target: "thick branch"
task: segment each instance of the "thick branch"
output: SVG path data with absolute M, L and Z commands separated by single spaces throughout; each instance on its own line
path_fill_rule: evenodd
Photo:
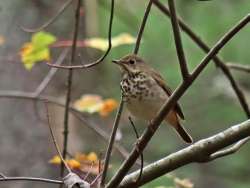
M 148 165 L 143 169 L 143 173 L 138 185 L 142 185 L 159 177 L 178 168 L 193 162 L 208 162 L 217 158 L 211 158 L 216 152 L 242 139 L 246 142 L 246 137 L 250 135 L 250 120 L 234 126 L 222 132 L 208 138 L 202 140 L 186 148 L 172 154 L 160 160 Z M 122 188 L 128 188 L 132 186 L 135 178 L 139 176 L 140 171 L 139 170 L 126 176 L 122 182 L 119 187 Z
M 214 55 L 213 59 L 215 63 L 222 71 L 231 83 L 233 90 L 234 90 L 241 105 L 244 110 L 247 117 L 250 118 L 250 110 L 245 97 L 242 91 L 234 79 L 230 71 L 226 65 L 219 57 L 215 56 Z M 206 45 L 206 43 L 202 41 L 202 39 L 195 33 L 193 31 L 184 21 L 179 18 L 178 17 L 178 21 L 181 28 L 202 50 L 207 53 L 211 50 L 210 49 L 208 45 Z M 159 8 L 163 13 L 169 17 L 170 17 L 170 11 L 158 0 L 153 0 L 153 2 L 157 8 Z
M 183 80 L 187 79 L 189 75 L 187 64 L 184 51 L 182 44 L 181 35 L 179 27 L 179 25 L 176 13 L 175 5 L 174 0 L 168 0 L 169 7 L 171 16 L 171 20 L 173 31 L 175 42 L 176 49 L 179 61 L 181 71 Z
M 250 15 L 247 15 L 219 40 L 216 44 L 205 57 L 201 62 L 195 69 L 188 79 L 179 86 L 165 103 L 161 109 L 157 114 L 157 115 L 151 122 L 148 127 L 144 132 L 139 141 L 137 147 L 134 147 L 129 157 L 121 166 L 108 184 L 107 188 L 117 187 L 120 183 L 126 174 L 143 151 L 152 137 L 162 121 L 172 108 L 194 81 L 200 74 L 208 64 L 213 57 L 218 53 L 220 49 L 222 49 L 225 44 L 248 23 L 250 19 Z M 138 149 L 136 149 L 139 148 L 139 152 Z

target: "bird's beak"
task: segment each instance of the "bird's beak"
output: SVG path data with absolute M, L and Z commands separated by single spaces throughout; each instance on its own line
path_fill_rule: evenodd
M 128 68 L 126 66 L 123 62 L 124 61 L 118 60 L 112 60 L 112 63 L 114 63 L 120 66 L 121 70 L 125 70 L 125 71 L 129 72 Z
M 117 60 L 112 60 L 112 63 L 114 63 L 118 65 L 119 65 L 119 66 L 124 68 L 126 66 L 121 62 L 123 61 Z
M 113 63 L 120 65 L 121 64 L 119 60 L 112 60 Z

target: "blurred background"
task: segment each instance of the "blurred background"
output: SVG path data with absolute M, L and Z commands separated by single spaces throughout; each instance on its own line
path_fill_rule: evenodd
M 53 165 L 48 162 L 56 153 L 54 146 L 51 140 L 46 120 L 44 103 L 31 100 L 1 97 L 0 114 L 0 172 L 8 176 L 28 176 L 52 178 L 59 178 L 59 166 Z M 0 47 L 0 95 L 8 91 L 34 92 L 50 69 L 45 63 L 38 63 L 30 70 L 25 69 L 20 59 L 19 52 L 24 43 L 29 42 L 32 34 L 22 31 L 19 26 L 34 28 L 38 27 L 55 15 L 65 1 L 59 0 L 22 0 L 13 0 L 9 1 L 0 1 L 0 35 L 2 41 Z M 186 119 L 184 124 L 196 141 L 210 136 L 247 119 L 228 81 L 219 69 L 212 62 L 180 100 Z M 158 187 L 175 187 L 173 176 L 189 179 L 195 187 L 210 188 L 208 187 L 241 188 L 249 187 L 250 181 L 249 157 L 250 153 L 249 145 L 246 145 L 237 153 L 206 164 L 193 164 L 185 166 L 175 171 L 169 176 L 162 177 L 145 186 L 145 188 Z M 216 1 L 176 0 L 176 6 L 179 14 L 190 27 L 211 47 L 227 31 L 250 11 L 250 4 L 248 0 L 226 0 Z M 159 71 L 173 89 L 177 87 L 181 80 L 170 20 L 153 5 L 144 33 L 139 53 L 149 64 Z M 97 66 L 86 70 L 75 70 L 73 75 L 72 98 L 72 104 L 83 95 L 94 94 L 105 98 L 111 98 L 119 101 L 120 95 L 120 73 L 118 68 L 109 62 L 113 59 L 117 59 L 133 51 L 134 45 L 123 45 L 112 49 L 105 61 Z M 79 33 L 79 40 L 96 37 L 107 38 L 110 5 L 110 1 L 100 0 L 83 0 Z M 73 116 L 70 116 L 70 126 L 68 151 L 73 155 L 79 152 L 84 153 L 95 152 L 99 157 L 104 155 L 107 144 L 98 134 Z M 113 37 L 125 32 L 136 37 L 147 1 L 115 0 L 115 14 L 112 33 Z M 162 125 L 144 152 L 145 162 L 149 163 L 187 146 L 178 137 L 172 129 L 164 125 Z M 219 55 L 226 62 L 249 65 L 250 27 L 246 27 L 223 48 Z M 75 4 L 75 0 L 55 22 L 45 30 L 57 37 L 57 40 L 72 40 Z M 42 94 L 54 97 L 63 102 L 65 98 L 67 70 L 58 70 L 56 74 L 46 89 Z M 118 142 L 130 151 L 136 138 L 128 119 L 128 113 L 125 109 L 120 125 Z M 182 34 L 183 42 L 190 71 L 194 68 L 205 55 L 185 34 Z M 58 142 L 62 145 L 63 119 L 64 109 L 50 103 L 49 108 L 53 128 L 55 131 Z M 91 114 L 83 113 L 83 116 L 105 132 L 110 134 L 116 111 L 105 117 L 101 116 L 97 113 Z M 232 73 L 242 89 L 249 103 L 250 99 L 250 74 L 234 71 Z M 97 49 L 89 48 L 78 48 L 77 53 L 80 53 L 85 64 L 95 60 L 104 52 Z M 0 182 L 0 188 L 18 187 L 56 187 L 57 185 L 27 182 Z M 124 159 L 119 153 L 114 151 L 112 156 L 110 172 L 114 172 Z M 51 56 L 52 62 L 56 61 L 63 48 L 51 48 Z M 134 120 L 140 134 L 144 130 L 146 122 Z M 70 55 L 64 60 L 64 64 L 68 63 Z M 136 164 L 133 169 L 140 168 Z M 77 57 L 77 64 L 81 63 Z M 166 4 L 166 0 L 161 1 Z

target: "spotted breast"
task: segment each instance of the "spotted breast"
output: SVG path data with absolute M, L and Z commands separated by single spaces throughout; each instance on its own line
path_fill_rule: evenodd
M 123 78 L 120 84 L 122 90 L 126 105 L 131 114 L 141 119 L 151 120 L 156 114 L 168 97 L 166 93 L 156 82 L 152 77 L 147 75 L 147 74 L 140 72 L 132 74 L 127 74 L 123 75 Z

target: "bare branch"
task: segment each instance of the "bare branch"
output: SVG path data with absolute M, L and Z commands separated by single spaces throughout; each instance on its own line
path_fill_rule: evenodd
M 47 74 L 34 93 L 35 93 L 35 96 L 38 96 L 39 95 L 45 90 L 49 83 L 52 79 L 58 70 L 59 69 L 50 69 L 49 73 Z M 60 65 L 62 64 L 66 57 L 69 52 L 69 49 L 67 48 L 65 49 L 64 49 L 57 59 L 55 63 L 55 64 Z
M 189 74 L 186 60 L 184 50 L 182 44 L 181 35 L 179 27 L 179 25 L 176 13 L 175 5 L 174 0 L 168 0 L 169 7 L 171 16 L 171 20 L 173 31 L 175 42 L 176 49 L 178 57 L 181 70 L 183 80 L 187 79 L 189 76 Z
M 143 154 L 142 152 L 140 156 L 141 160 L 140 172 L 136 180 L 134 178 L 134 185 L 136 185 L 136 187 L 139 187 L 139 182 L 142 176 L 144 164 L 144 159 Z M 138 141 L 139 137 L 138 131 L 137 131 L 133 121 L 131 117 L 129 115 L 129 120 L 135 133 L 137 139 Z M 137 143 L 138 142 L 134 143 L 137 144 Z
M 247 101 L 246 103 L 246 99 L 242 91 L 234 79 L 230 71 L 226 65 L 219 57 L 215 56 L 214 55 L 213 59 L 215 63 L 222 71 L 231 83 L 232 87 L 235 92 L 240 103 L 247 117 L 250 118 L 250 111 Z M 183 21 L 179 18 L 178 17 L 179 24 L 183 31 L 200 47 L 204 52 L 208 53 L 210 50 L 209 46 L 204 42 L 201 39 L 198 35 L 194 33 L 190 27 Z M 154 5 L 162 11 L 163 13 L 169 17 L 170 17 L 170 11 L 158 0 L 153 0 Z
M 27 177 L 8 177 L 4 176 L 4 178 L 0 178 L 0 181 L 26 181 L 41 182 L 55 184 L 63 184 L 63 181 L 59 180 L 55 180 L 43 178 Z
M 228 41 L 244 27 L 247 25 L 250 19 L 250 14 L 241 20 L 220 39 L 210 51 L 202 60 L 198 66 L 195 69 L 188 79 L 183 82 L 174 92 L 170 97 L 164 104 L 160 110 L 157 115 L 151 122 L 146 129 L 141 137 L 137 147 L 134 147 L 127 160 L 124 161 L 124 162 L 110 181 L 105 188 L 117 187 L 120 183 L 126 174 L 143 151 L 152 137 L 162 121 L 169 112 L 180 98 L 205 68 L 213 57 L 219 52 Z M 139 148 L 139 153 L 137 148 Z
M 215 159 L 223 157 L 229 155 L 236 153 L 242 146 L 250 140 L 250 137 L 248 137 L 244 139 L 239 141 L 235 144 L 229 148 L 221 151 L 219 151 L 210 155 L 209 158 L 209 160 L 215 160 Z
M 47 63 L 47 65 L 51 66 L 52 67 L 60 68 L 65 69 L 80 69 L 89 68 L 94 66 L 102 62 L 106 57 L 109 53 L 112 47 L 112 28 L 114 13 L 114 6 L 115 2 L 114 1 L 116 0 L 111 0 L 111 4 L 110 17 L 109 22 L 108 39 L 108 47 L 106 51 L 103 55 L 102 57 L 101 57 L 97 60 L 91 63 L 82 65 L 68 66 L 56 65 Z
M 227 63 L 226 65 L 231 69 L 232 69 L 245 72 L 248 73 L 250 73 L 250 66 L 245 65 L 241 65 L 237 64 Z
M 119 126 L 120 118 L 122 113 L 124 101 L 122 96 L 120 102 L 119 106 L 114 123 L 113 127 L 109 141 L 108 147 L 106 151 L 104 163 L 104 167 L 102 176 L 101 181 L 101 187 L 104 187 L 105 183 L 105 179 L 107 175 L 107 172 L 109 164 L 110 158 L 112 151 L 113 146 L 115 141 L 115 138 L 118 126 Z
M 69 0 L 65 2 L 56 14 L 56 15 L 51 18 L 45 23 L 41 26 L 37 28 L 29 29 L 31 28 L 26 28 L 22 26 L 19 27 L 26 32 L 35 33 L 33 32 L 38 32 L 46 28 L 53 23 L 54 23 L 54 22 L 65 10 L 72 2 L 74 0 Z
M 56 141 L 56 138 L 55 137 L 51 126 L 49 113 L 47 101 L 45 101 L 45 106 L 47 119 L 47 123 L 49 128 L 52 139 L 58 154 L 59 155 L 62 162 L 70 174 L 71 170 L 65 161 L 61 153 L 58 145 Z
M 231 145 L 238 141 L 242 139 L 241 144 L 237 144 L 237 149 L 242 146 L 242 144 L 246 143 L 249 138 L 250 126 L 250 120 L 244 122 L 237 125 L 231 127 L 226 130 L 208 138 L 199 141 L 188 147 L 176 152 L 171 154 L 166 157 L 144 167 L 142 177 L 138 185 L 142 185 L 178 168 L 193 162 L 207 162 L 211 161 L 210 155 L 214 153 L 214 154 L 221 149 Z M 118 188 L 128 188 L 132 186 L 134 179 L 140 174 L 139 170 L 126 176 Z
M 73 70 L 71 69 L 70 68 L 68 72 L 67 83 L 67 89 L 65 105 L 64 118 L 64 129 L 63 133 L 64 137 L 63 142 L 63 158 L 65 158 L 67 153 L 68 137 L 69 110 L 69 108 L 71 97 L 72 82 L 73 76 Z M 75 22 L 74 27 L 73 42 L 71 54 L 71 58 L 69 64 L 69 65 L 73 65 L 75 61 L 76 51 L 76 46 L 78 35 L 78 29 L 80 20 L 80 16 L 81 0 L 77 0 L 77 3 L 75 13 Z M 63 176 L 64 171 L 64 167 L 62 164 L 61 166 L 61 176 Z
M 44 101 L 48 101 L 48 102 L 61 107 L 65 107 L 65 105 L 56 98 L 54 97 L 44 95 L 36 96 L 35 96 L 34 92 L 30 92 L 14 91 L 1 91 L 0 94 L 0 98 L 13 98 L 29 100 Z M 92 122 L 83 117 L 83 113 L 77 110 L 70 106 L 69 109 L 73 115 L 85 125 L 96 133 L 102 138 L 106 141 L 108 141 L 109 137 L 109 136 L 107 133 Z M 114 146 L 119 153 L 120 153 L 122 157 L 127 158 L 129 154 L 127 150 L 121 145 L 117 143 L 115 143 Z M 138 165 L 140 165 L 139 162 Z
M 148 16 L 150 12 L 152 6 L 153 0 L 149 0 L 149 2 L 145 11 L 143 19 L 138 33 L 135 46 L 134 50 L 134 54 L 137 54 L 139 50 L 141 39 L 144 31 Z

